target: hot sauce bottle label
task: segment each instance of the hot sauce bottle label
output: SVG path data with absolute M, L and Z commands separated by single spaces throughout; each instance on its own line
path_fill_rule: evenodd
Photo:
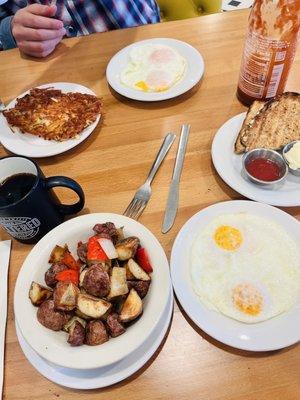
M 276 96 L 281 79 L 284 78 L 283 74 L 285 62 L 287 55 L 291 58 L 291 50 L 294 54 L 295 49 L 291 49 L 288 42 L 277 40 L 273 40 L 250 31 L 247 38 L 243 56 L 239 81 L 239 86 L 242 91 L 251 97 L 260 98 L 268 98 Z M 297 46 L 291 46 L 295 48 Z
M 241 66 L 238 87 L 238 95 L 241 100 L 249 104 L 255 99 L 266 99 L 271 98 L 283 92 L 290 68 L 292 64 L 296 50 L 300 23 L 300 0 L 255 0 L 249 18 L 249 24 Z

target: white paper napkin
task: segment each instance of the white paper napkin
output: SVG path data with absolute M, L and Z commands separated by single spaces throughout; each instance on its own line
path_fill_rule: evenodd
M 0 399 L 2 399 L 3 384 L 4 368 L 4 362 L 5 340 L 5 336 L 7 316 L 7 300 L 8 292 L 8 273 L 9 261 L 11 245 L 11 239 L 6 241 L 1 241 L 0 244 L 0 311 L 1 315 L 0 322 Z

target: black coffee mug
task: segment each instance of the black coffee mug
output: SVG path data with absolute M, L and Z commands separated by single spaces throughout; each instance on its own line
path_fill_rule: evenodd
M 79 184 L 70 178 L 62 176 L 57 176 L 46 178 L 37 164 L 32 160 L 28 158 L 20 156 L 9 156 L 0 159 L 0 187 L 5 188 L 4 184 L 12 177 L 18 175 L 23 184 L 24 180 L 22 176 L 31 178 L 32 182 L 27 193 L 22 197 L 16 201 L 7 204 L 3 202 L 4 196 L 0 200 L 0 225 L 13 237 L 23 243 L 35 243 L 48 232 L 58 225 L 63 222 L 66 216 L 78 213 L 84 207 L 84 193 Z M 59 186 L 71 189 L 76 192 L 79 198 L 78 202 L 72 205 L 62 205 L 52 189 Z M 16 191 L 19 188 L 15 187 Z M 17 185 L 20 187 L 24 185 Z

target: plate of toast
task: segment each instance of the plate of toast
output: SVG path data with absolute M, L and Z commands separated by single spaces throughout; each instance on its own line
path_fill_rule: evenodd
M 282 149 L 289 143 L 300 139 L 300 93 L 286 92 L 268 101 L 255 101 L 250 107 L 248 111 L 235 116 L 224 123 L 218 131 L 214 138 L 212 145 L 212 159 L 215 167 L 219 175 L 229 186 L 242 195 L 253 200 L 277 206 L 300 206 L 300 177 L 289 173 L 284 181 L 274 187 L 267 187 L 259 186 L 247 180 L 243 173 L 243 155 L 254 149 L 260 148 L 274 150 L 281 154 Z

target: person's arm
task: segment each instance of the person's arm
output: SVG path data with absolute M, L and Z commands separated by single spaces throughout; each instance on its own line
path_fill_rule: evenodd
M 12 16 L 7 14 L 4 9 L 0 6 L 0 48 L 3 48 L 4 50 L 13 48 L 17 46 L 11 31 L 11 24 Z

